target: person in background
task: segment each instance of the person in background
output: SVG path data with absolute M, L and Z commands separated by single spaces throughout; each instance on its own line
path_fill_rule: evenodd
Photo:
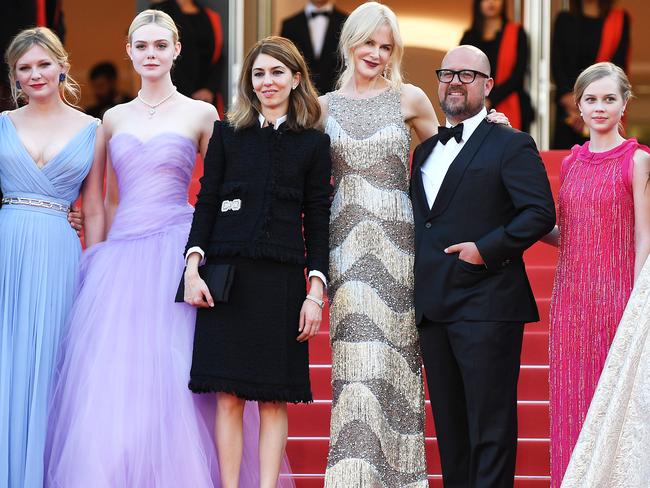
M 347 17 L 345 13 L 335 8 L 333 2 L 326 0 L 309 0 L 302 11 L 283 21 L 280 35 L 293 41 L 303 55 L 309 68 L 312 80 L 319 94 L 323 95 L 334 90 L 340 67 L 340 59 L 338 53 L 338 44 L 342 26 Z
M 105 111 L 120 103 L 125 103 L 132 98 L 120 93 L 117 86 L 118 80 L 118 76 L 117 69 L 112 62 L 107 61 L 96 64 L 92 67 L 89 76 L 91 88 L 95 99 L 95 104 L 86 108 L 85 112 L 93 117 L 102 118 Z
M 551 69 L 556 87 L 556 112 L 552 148 L 557 149 L 570 149 L 573 145 L 584 143 L 588 137 L 588 131 L 574 101 L 573 86 L 579 74 L 590 65 L 599 62 L 610 61 L 627 72 L 630 46 L 630 21 L 628 13 L 622 9 L 614 7 L 615 0 L 571 0 L 569 11 L 560 12 L 555 21 L 551 47 Z
M 165 0 L 151 3 L 150 8 L 161 10 L 170 15 L 178 27 L 183 40 L 183 49 L 182 53 L 175 62 L 172 72 L 172 80 L 180 93 L 195 99 L 207 102 L 216 106 L 219 113 L 223 113 L 223 99 L 220 90 L 220 84 L 224 75 L 224 67 L 222 55 L 223 41 L 223 30 L 221 17 L 218 12 L 193 0 Z
M 486 99 L 486 108 L 492 107 L 506 115 L 514 128 L 528 132 L 534 116 L 529 94 L 524 90 L 524 80 L 529 60 L 529 51 L 526 33 L 520 24 L 508 20 L 508 7 L 507 0 L 473 0 L 473 19 L 471 28 L 465 32 L 460 42 L 461 45 L 472 45 L 482 50 L 488 57 L 495 82 L 494 87 Z
M 551 301 L 549 346 L 551 487 L 559 486 L 589 407 L 611 344 L 635 281 L 650 251 L 650 190 L 647 183 L 650 170 L 650 150 L 633 139 L 624 139 L 620 132 L 620 123 L 632 93 L 628 78 L 620 68 L 608 61 L 591 66 L 581 73 L 572 89 L 578 111 L 590 133 L 590 139 L 581 146 L 574 146 L 561 167 L 558 201 L 559 217 L 557 227 L 543 240 L 559 247 L 559 257 Z M 613 486 L 608 483 L 597 483 L 590 486 Z
M 0 53 L 4 53 L 14 36 L 24 29 L 36 26 L 49 27 L 63 43 L 65 34 L 65 28 L 62 9 L 62 0 L 1 0 L 0 5 Z M 11 95 L 11 87 L 9 82 L 7 69 L 4 63 L 0 63 L 0 112 L 14 108 L 14 102 Z
M 22 99 L 22 107 L 0 114 L 0 185 L 3 194 L 0 212 L 0 485 L 4 488 L 41 488 L 43 484 L 43 463 L 49 407 L 57 355 L 67 331 L 67 320 L 73 299 L 81 249 L 80 240 L 67 222 L 68 209 L 81 191 L 85 216 L 85 240 L 88 247 L 104 239 L 103 185 L 105 149 L 103 131 L 97 120 L 84 114 L 73 106 L 78 100 L 78 86 L 69 75 L 68 54 L 52 30 L 40 27 L 23 31 L 14 38 L 5 54 L 16 107 Z

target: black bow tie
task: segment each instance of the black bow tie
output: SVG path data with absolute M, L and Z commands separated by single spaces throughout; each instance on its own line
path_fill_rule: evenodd
M 438 129 L 439 141 L 444 145 L 453 137 L 458 144 L 461 141 L 463 133 L 463 123 L 461 123 L 451 128 L 447 127 L 441 126 Z
M 320 11 L 316 10 L 311 12 L 309 18 L 311 19 L 315 18 L 319 16 L 323 16 L 329 18 L 331 12 L 326 10 L 322 10 Z

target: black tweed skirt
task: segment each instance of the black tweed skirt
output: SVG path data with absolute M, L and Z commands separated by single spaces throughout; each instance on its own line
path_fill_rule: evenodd
M 215 307 L 198 309 L 194 341 L 193 356 L 189 388 L 196 393 L 225 392 L 247 400 L 291 402 L 295 403 L 312 401 L 309 374 L 308 342 L 297 342 L 300 310 L 306 295 L 306 282 L 303 266 L 264 260 L 225 257 L 218 260 L 211 259 L 210 263 L 233 263 L 236 269 L 228 303 L 215 303 Z

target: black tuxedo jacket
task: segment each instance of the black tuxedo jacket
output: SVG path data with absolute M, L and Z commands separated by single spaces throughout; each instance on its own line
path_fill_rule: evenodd
M 311 79 L 320 95 L 333 91 L 340 69 L 340 60 L 337 49 L 341 28 L 348 15 L 336 9 L 332 10 L 320 58 L 316 59 L 310 36 L 307 18 L 304 10 L 282 22 L 281 36 L 289 39 L 294 42 L 305 58 L 311 73 Z
M 421 168 L 439 139 L 435 135 L 418 146 L 414 152 L 411 186 L 415 225 L 415 298 L 416 320 L 419 325 L 423 316 L 434 322 L 479 321 L 499 321 L 530 322 L 539 320 L 537 308 L 525 270 L 522 254 L 530 246 L 551 230 L 555 223 L 555 208 L 547 175 L 534 142 L 529 135 L 504 126 L 482 121 L 449 168 L 432 208 L 428 207 L 422 179 Z M 451 245 L 467 241 L 475 242 L 486 265 L 475 265 L 459 260 L 458 254 L 445 254 L 444 249 Z

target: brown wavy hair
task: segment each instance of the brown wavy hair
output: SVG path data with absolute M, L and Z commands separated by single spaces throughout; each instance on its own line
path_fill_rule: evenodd
M 300 81 L 296 88 L 290 92 L 287 119 L 284 124 L 287 129 L 297 131 L 316 127 L 322 114 L 317 93 L 310 79 L 306 62 L 294 44 L 288 39 L 277 36 L 269 36 L 257 42 L 251 49 L 245 57 L 239 79 L 237 96 L 232 108 L 227 114 L 228 121 L 237 129 L 247 128 L 259 123 L 258 115 L 261 111 L 261 105 L 253 89 L 252 82 L 252 68 L 255 61 L 260 54 L 265 54 L 278 60 L 290 70 L 292 75 L 301 73 Z

